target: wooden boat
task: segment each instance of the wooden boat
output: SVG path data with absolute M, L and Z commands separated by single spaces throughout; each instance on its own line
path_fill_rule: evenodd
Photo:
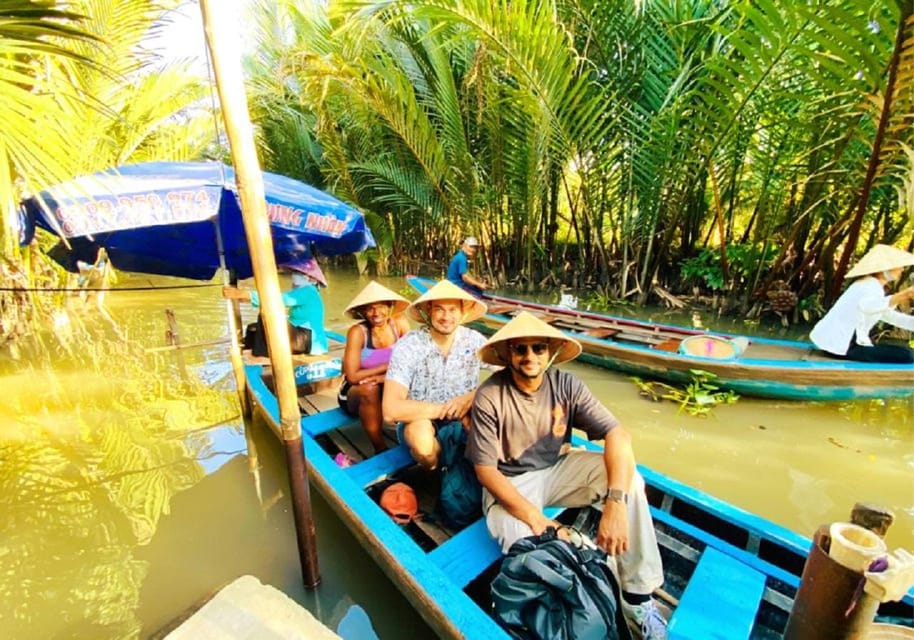
M 609 369 L 641 377 L 682 384 L 690 381 L 694 369 L 714 374 L 716 385 L 743 395 L 794 400 L 848 400 L 907 396 L 914 393 L 914 366 L 906 365 L 844 361 L 823 356 L 808 342 L 709 333 L 698 330 L 563 308 L 487 294 L 482 298 L 489 306 L 488 314 L 471 326 L 485 333 L 493 333 L 523 309 L 530 312 L 581 342 L 584 351 L 578 360 Z M 408 275 L 407 282 L 419 293 L 426 291 L 435 281 Z
M 375 501 L 381 489 L 394 480 L 405 481 L 416 489 L 422 513 L 432 512 L 434 477 L 417 469 L 405 447 L 396 445 L 382 454 L 366 457 L 371 448 L 358 421 L 338 408 L 335 396 L 342 361 L 332 352 L 328 357 L 300 359 L 296 369 L 304 446 L 310 480 L 358 540 L 439 637 L 496 640 L 510 638 L 490 616 L 489 583 L 497 571 L 502 554 L 481 519 L 460 531 L 451 531 L 427 516 L 402 527 L 394 523 Z M 707 638 L 710 627 L 717 630 L 716 638 L 778 638 L 782 634 L 810 544 L 810 540 L 642 466 L 666 573 L 665 591 L 656 593 L 671 610 L 670 638 Z M 251 403 L 279 437 L 279 412 L 268 368 L 259 364 L 246 365 Z M 909 619 L 913 600 L 910 593 L 907 602 L 886 613 Z M 548 514 L 568 522 L 580 514 L 550 510 Z M 341 468 L 333 458 L 342 451 L 355 463 Z M 594 446 L 577 440 L 580 446 Z

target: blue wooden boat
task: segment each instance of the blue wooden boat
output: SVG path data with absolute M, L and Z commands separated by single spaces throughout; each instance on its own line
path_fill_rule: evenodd
M 374 501 L 379 489 L 394 479 L 404 480 L 417 490 L 421 512 L 430 513 L 433 503 L 429 477 L 416 468 L 405 446 L 396 446 L 377 456 L 365 457 L 371 448 L 358 422 L 338 408 L 335 397 L 342 361 L 332 352 L 328 357 L 301 359 L 296 369 L 303 436 L 309 479 L 380 567 L 440 637 L 497 640 L 510 637 L 489 616 L 488 584 L 497 571 L 501 554 L 481 519 L 460 531 L 451 531 L 428 518 L 400 527 Z M 717 631 L 714 637 L 734 639 L 781 638 L 811 540 L 641 466 L 666 570 L 665 590 L 656 594 L 671 610 L 670 639 L 707 638 L 709 628 Z M 246 365 L 251 403 L 279 437 L 279 412 L 268 368 L 259 364 Z M 884 613 L 910 621 L 914 599 L 910 593 L 907 600 Z M 333 458 L 342 451 L 355 462 L 349 467 L 340 467 Z M 552 510 L 549 516 L 573 520 L 575 513 Z M 578 440 L 576 446 L 595 446 Z
M 489 306 L 489 312 L 472 326 L 487 334 L 495 332 L 521 310 L 526 310 L 578 340 L 584 346 L 580 361 L 636 376 L 681 384 L 690 382 L 693 369 L 715 374 L 718 386 L 743 395 L 781 399 L 822 401 L 896 397 L 914 395 L 914 366 L 906 365 L 844 361 L 824 356 L 808 342 L 709 333 L 698 330 L 563 308 L 494 295 L 486 294 L 483 299 Z M 426 291 L 435 281 L 415 276 L 407 276 L 408 283 L 419 293 Z

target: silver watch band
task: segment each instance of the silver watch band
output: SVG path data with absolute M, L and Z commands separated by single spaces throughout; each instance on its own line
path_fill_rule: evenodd
M 628 503 L 628 494 L 624 491 L 620 489 L 614 488 L 608 488 L 604 496 L 604 500 L 611 500 L 619 503 L 626 504 Z

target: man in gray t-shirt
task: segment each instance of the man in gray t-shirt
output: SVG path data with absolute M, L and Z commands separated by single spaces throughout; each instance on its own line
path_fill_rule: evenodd
M 542 533 L 549 527 L 559 525 L 542 514 L 546 506 L 581 507 L 591 505 L 603 510 L 594 542 L 616 559 L 623 598 L 622 609 L 631 624 L 639 628 L 643 638 L 666 639 L 665 623 L 650 595 L 663 584 L 663 569 L 641 476 L 637 474 L 630 436 L 608 409 L 599 402 L 579 379 L 567 372 L 551 369 L 550 365 L 567 361 L 580 355 L 580 344 L 528 313 L 521 313 L 489 339 L 479 354 L 483 362 L 506 367 L 481 384 L 474 398 L 466 453 L 483 487 L 483 507 L 489 531 L 505 552 L 519 538 Z M 583 430 L 590 438 L 603 440 L 603 452 L 570 448 L 571 429 Z
M 486 340 L 479 332 L 460 325 L 482 317 L 487 306 L 449 281 L 441 281 L 412 303 L 406 313 L 425 326 L 410 332 L 395 343 L 387 369 L 382 401 L 382 409 L 385 422 L 402 424 L 402 438 L 414 459 L 423 467 L 433 469 L 437 467 L 441 446 L 436 437 L 438 423 L 461 419 L 469 426 L 469 413 L 474 393 L 479 382 L 480 362 L 477 353 Z

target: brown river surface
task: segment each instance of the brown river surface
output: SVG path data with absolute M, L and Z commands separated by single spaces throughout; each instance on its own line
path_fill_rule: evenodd
M 260 425 L 247 430 L 258 456 L 251 458 L 226 363 L 228 350 L 224 343 L 182 351 L 186 375 L 183 379 L 175 352 L 148 352 L 165 344 L 165 309 L 173 309 L 183 343 L 215 341 L 228 333 L 220 287 L 111 291 L 104 302 L 126 343 L 114 341 L 115 329 L 91 305 L 69 317 L 95 340 L 76 331 L 71 354 L 59 349 L 53 364 L 0 362 L 2 393 L 0 433 L 0 639 L 92 638 L 98 640 L 151 637 L 191 606 L 241 574 L 251 574 L 289 594 L 333 629 L 352 604 L 364 607 L 381 639 L 434 637 L 429 630 L 316 494 L 312 493 L 322 584 L 312 592 L 303 589 L 288 499 L 283 453 L 272 435 Z M 580 375 L 632 433 L 639 462 L 809 537 L 819 524 L 844 519 L 855 501 L 873 501 L 892 508 L 898 517 L 887 538 L 888 546 L 914 549 L 914 400 L 823 404 L 742 398 L 703 417 L 690 416 L 673 404 L 648 402 L 627 377 L 573 362 L 566 367 Z M 342 333 L 348 324 L 341 311 L 368 280 L 351 271 L 327 270 L 331 286 L 324 292 L 328 327 Z M 123 275 L 116 286 L 135 288 L 186 285 L 188 281 Z M 381 282 L 405 293 L 405 280 L 389 277 Z M 656 311 L 656 320 L 677 321 Z

